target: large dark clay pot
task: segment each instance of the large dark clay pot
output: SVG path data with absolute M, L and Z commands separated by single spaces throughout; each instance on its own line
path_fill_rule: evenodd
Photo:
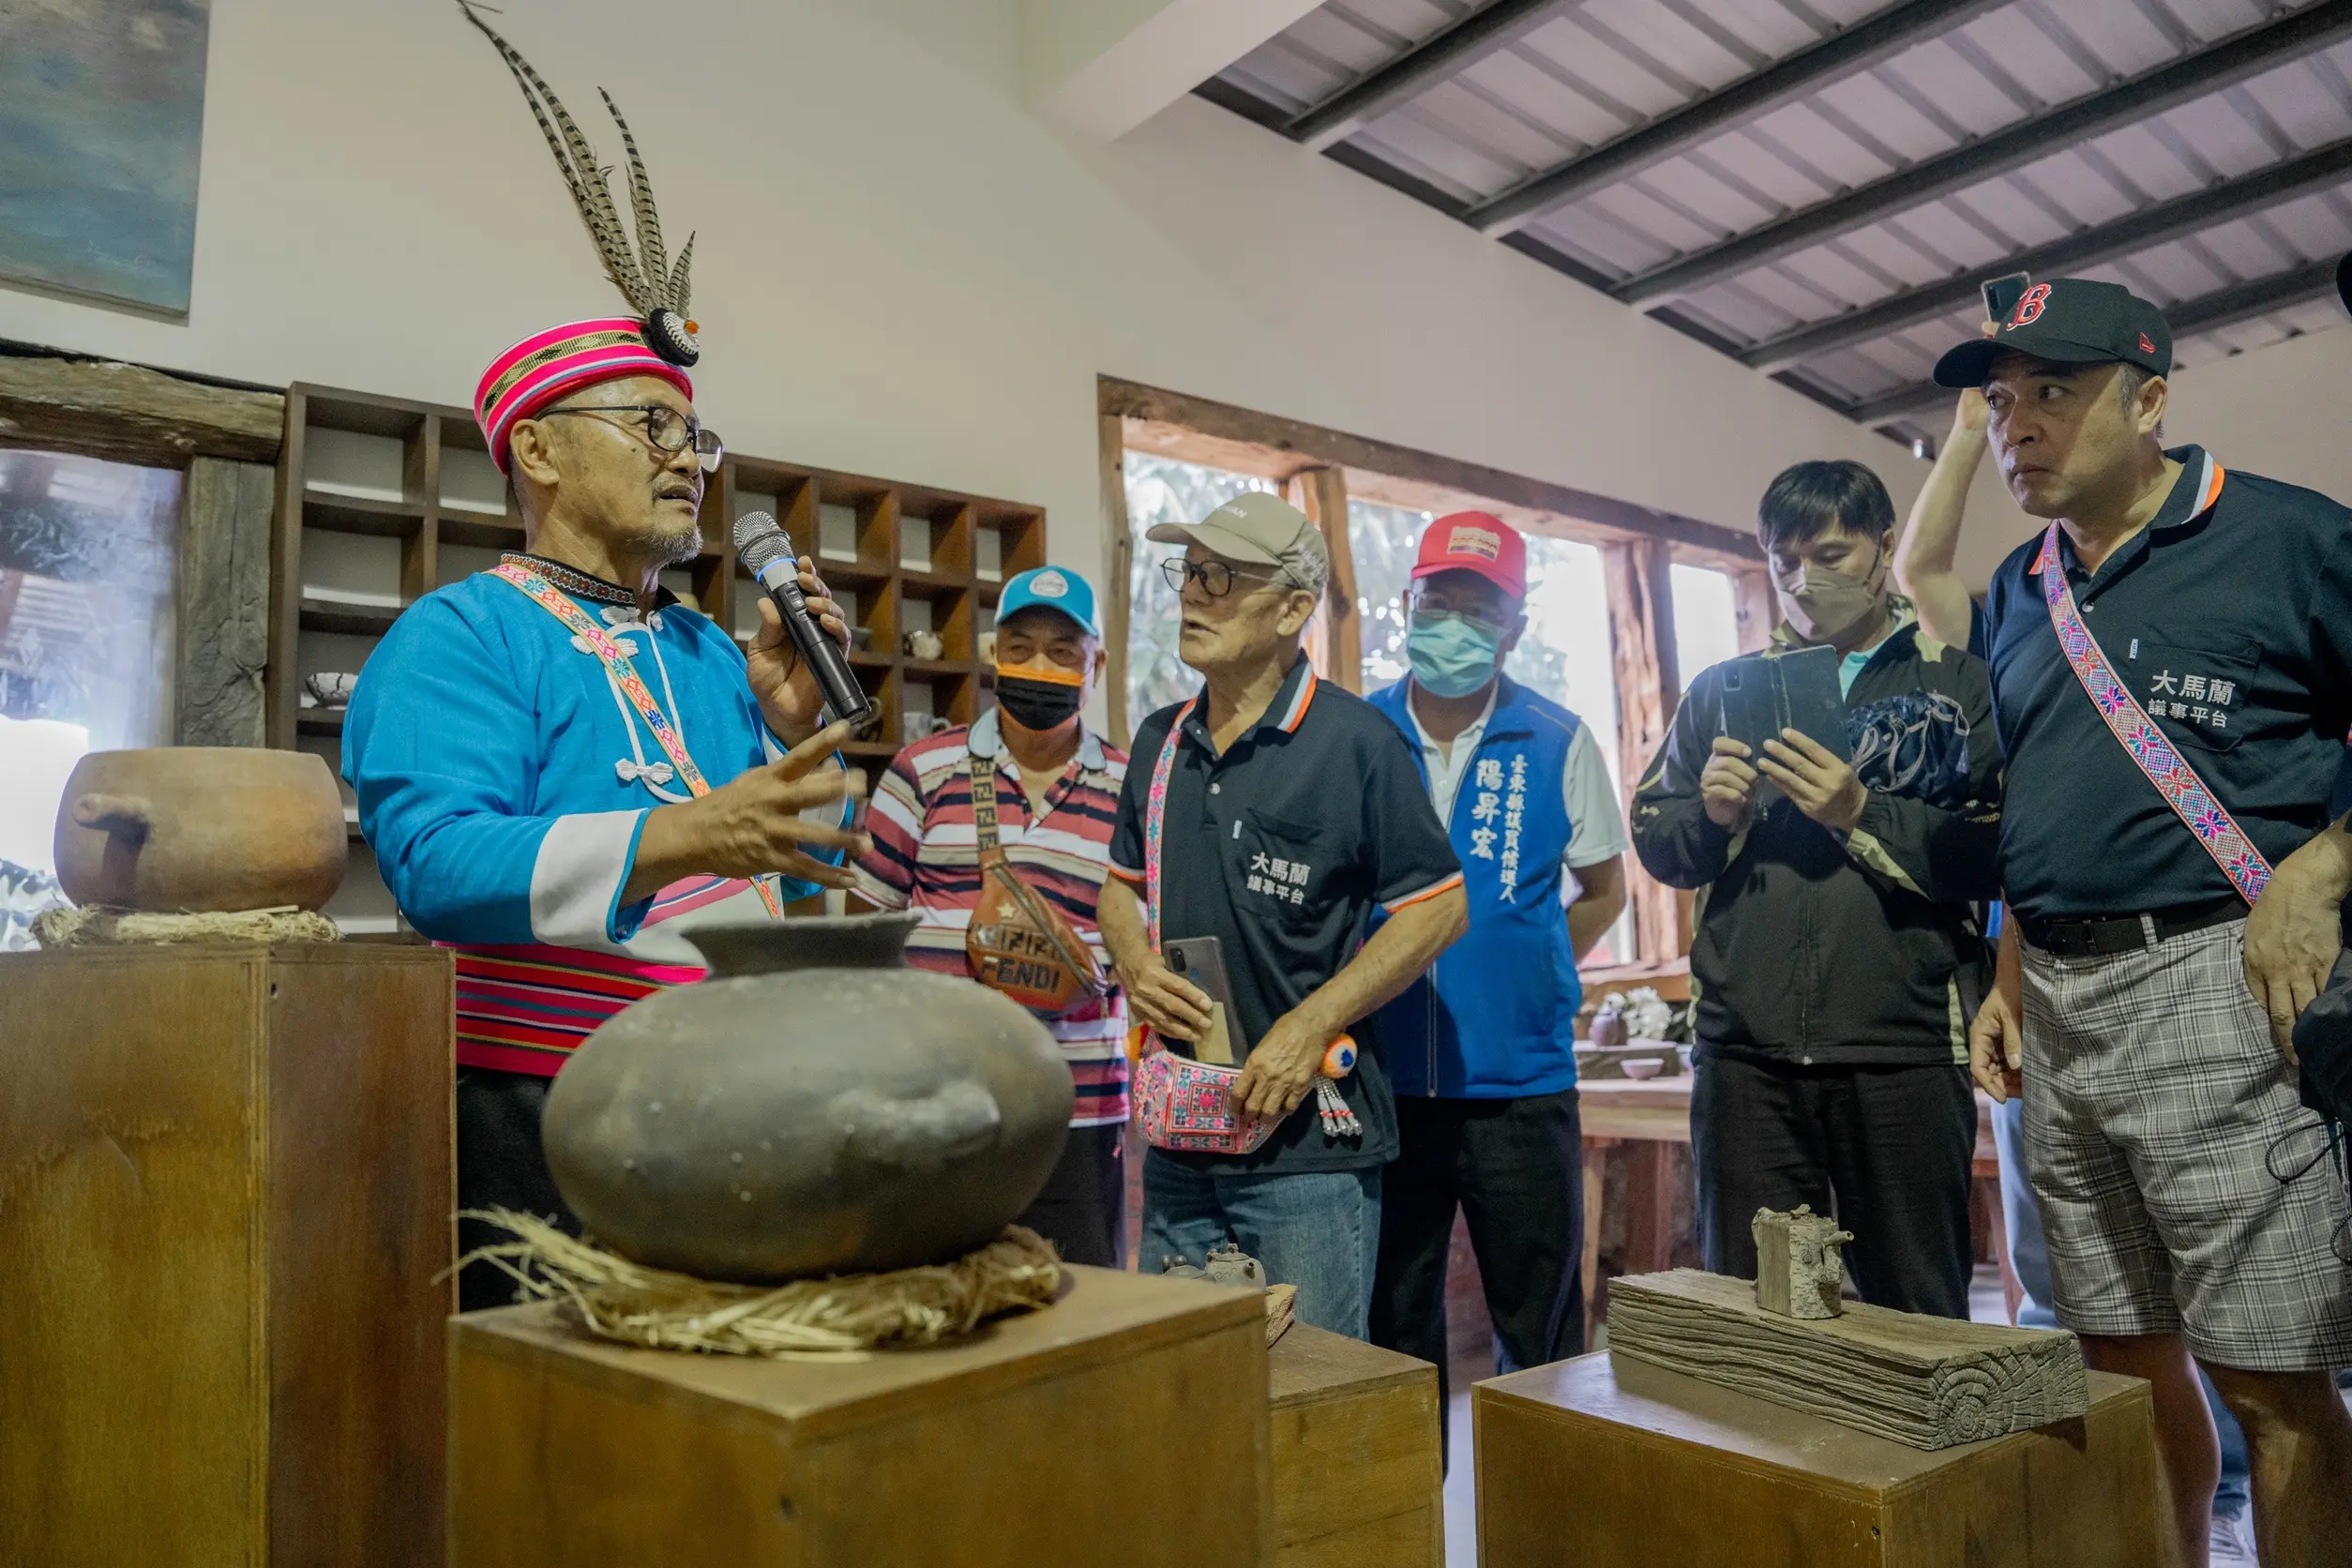
M 599 1026 L 556 1078 L 544 1113 L 545 1152 L 557 1184 L 592 1236 L 639 1262 L 713 1279 L 751 1282 L 946 1262 L 989 1242 L 1037 1196 L 1060 1155 L 1074 1098 L 1071 1076 L 1051 1035 L 1024 1008 L 970 980 L 906 969 L 902 946 L 918 917 L 895 914 L 703 927 L 690 937 L 711 964 L 706 981 L 650 995 Z

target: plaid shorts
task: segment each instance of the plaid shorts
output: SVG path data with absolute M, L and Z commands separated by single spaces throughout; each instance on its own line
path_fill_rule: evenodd
M 2352 1268 L 2334 1250 L 2346 1222 L 2346 1198 L 2319 1120 L 2301 1105 L 2294 1078 L 2271 1041 L 2265 1009 L 2248 993 L 2242 975 L 2243 921 L 2163 938 L 2143 950 L 2081 959 L 2024 948 L 2025 1123 L 2031 1177 L 2046 1230 L 2058 1320 L 2080 1334 L 2121 1336 L 2180 1332 L 2200 1360 L 2249 1371 L 2314 1371 L 2352 1365 Z

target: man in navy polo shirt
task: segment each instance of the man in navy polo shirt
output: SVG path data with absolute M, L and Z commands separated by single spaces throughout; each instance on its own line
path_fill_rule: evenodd
M 1581 991 L 1576 960 L 1603 936 L 1625 906 L 1623 811 L 1592 733 L 1576 715 L 1502 675 L 1500 668 L 1525 630 L 1526 540 L 1491 514 L 1465 511 L 1436 520 L 1424 534 L 1413 576 L 1408 644 L 1411 676 L 1369 699 L 1406 736 L 1465 870 L 1471 928 L 1421 981 L 1381 1011 L 1378 1022 L 1397 1096 L 1400 1154 L 1384 1175 L 1380 1251 L 1370 1322 L 1373 1341 L 1438 1364 L 1442 1398 L 1448 1360 L 1444 1293 L 1455 1213 L 1464 1212 L 1495 1334 L 1498 1373 L 1560 1360 L 1582 1350 L 1582 1159 L 1574 1049 Z
M 1317 681 L 1301 641 L 1329 579 L 1328 549 L 1304 514 L 1268 494 L 1247 494 L 1192 524 L 1159 524 L 1148 537 L 1186 546 L 1185 556 L 1161 564 L 1182 596 L 1181 659 L 1204 677 L 1200 694 L 1146 718 L 1135 739 L 1099 908 L 1101 929 L 1137 1018 L 1188 1054 L 1213 1025 L 1209 995 L 1171 970 L 1153 941 L 1217 939 L 1245 1060 L 1230 1095 L 1239 1111 L 1275 1125 L 1265 1144 L 1241 1156 L 1150 1147 L 1144 1159 L 1143 1267 L 1177 1259 L 1196 1266 L 1229 1239 L 1262 1260 L 1273 1282 L 1296 1285 L 1298 1318 L 1333 1332 L 1364 1336 L 1379 1240 L 1380 1169 L 1396 1153 L 1395 1117 L 1380 1032 L 1361 1025 L 1419 976 L 1467 924 L 1462 873 L 1404 744 L 1389 722 L 1354 694 Z M 1353 1030 L 1363 1049 L 1354 1068 L 1334 1085 L 1349 1114 L 1326 1120 L 1315 1080 L 1335 1036 Z
M 1987 641 L 2009 787 L 1999 852 L 2008 907 L 1998 979 L 1971 1033 L 1971 1069 L 1997 1099 L 2023 1091 L 2028 1145 L 2052 1261 L 2057 1311 L 2095 1366 L 2149 1380 L 2184 1555 L 2202 1562 L 2218 1458 L 2192 1357 L 2208 1371 L 2248 1438 L 2261 1560 L 2275 1568 L 2352 1561 L 2352 1428 L 2329 1372 L 2352 1361 L 2352 1271 L 2329 1245 L 2348 1217 L 2317 1118 L 2300 1104 L 2293 1068 L 2275 1044 L 2335 957 L 2335 904 L 2352 882 L 2344 833 L 2329 829 L 2327 806 L 2352 717 L 2352 514 L 2315 493 L 2224 468 L 2202 448 L 2161 446 L 2172 343 L 2161 312 L 2117 285 L 2061 279 L 2030 287 L 1994 336 L 1956 347 L 1937 365 L 1938 383 L 1985 391 L 1992 447 L 2019 505 L 2052 525 L 2001 563 L 1986 596 Z

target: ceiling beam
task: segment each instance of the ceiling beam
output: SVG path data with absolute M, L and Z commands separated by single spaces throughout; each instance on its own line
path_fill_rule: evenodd
M 1578 0 L 1494 0 L 1290 120 L 1284 131 L 1311 148 L 1320 152 L 1432 87 L 1459 74 L 1480 60 L 1518 40 Z
M 1548 170 L 1471 208 L 1467 219 L 1489 235 L 1500 235 L 1817 91 L 1833 82 L 1871 68 L 1921 43 L 1976 19 L 2009 0 L 1907 0 L 1864 21 L 1833 33 L 1763 69 Z
M 1022 0 L 1019 9 L 1020 67 L 1025 101 L 1041 115 L 1066 128 L 1110 141 L 1122 136 L 1314 9 L 1319 0 Z
M 2254 27 L 2117 86 L 2020 122 L 1766 226 L 1630 279 L 1614 292 L 1625 302 L 1644 306 L 1672 299 L 1796 253 L 1835 236 L 2040 160 L 2074 143 L 2095 138 L 2225 88 L 2352 36 L 2352 0 L 2323 1 Z
M 2340 184 L 2352 177 L 2352 139 L 2344 140 L 2275 166 L 2226 180 L 2102 226 L 2086 229 L 2049 244 L 1904 293 L 1836 318 L 1787 334 L 1734 354 L 1751 368 L 1771 372 L 1932 322 L 1977 303 L 1983 279 L 2021 272 L 2042 279 L 2068 276 Z
M 2336 294 L 2336 260 L 2311 263 L 2291 272 L 2254 280 L 2176 305 L 2164 311 L 2176 341 L 2200 333 L 2216 331 L 2311 300 Z M 1956 392 L 1929 383 L 1910 386 L 1851 405 L 1847 412 L 1858 422 L 1875 426 L 1952 405 Z

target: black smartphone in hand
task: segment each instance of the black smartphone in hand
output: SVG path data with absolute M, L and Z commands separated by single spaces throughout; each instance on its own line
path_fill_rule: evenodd
M 1986 320 L 1998 324 L 2005 323 L 2030 284 L 2030 274 L 2018 272 L 1992 279 L 1983 283 L 1981 290 Z
M 1211 1021 L 1201 1039 L 1181 1052 L 1206 1063 L 1238 1067 L 1248 1050 L 1235 1018 L 1230 985 L 1223 963 L 1219 938 L 1175 939 L 1163 943 L 1162 956 L 1170 972 L 1194 985 L 1211 999 Z M 1183 1043 L 1169 1042 L 1172 1048 Z

